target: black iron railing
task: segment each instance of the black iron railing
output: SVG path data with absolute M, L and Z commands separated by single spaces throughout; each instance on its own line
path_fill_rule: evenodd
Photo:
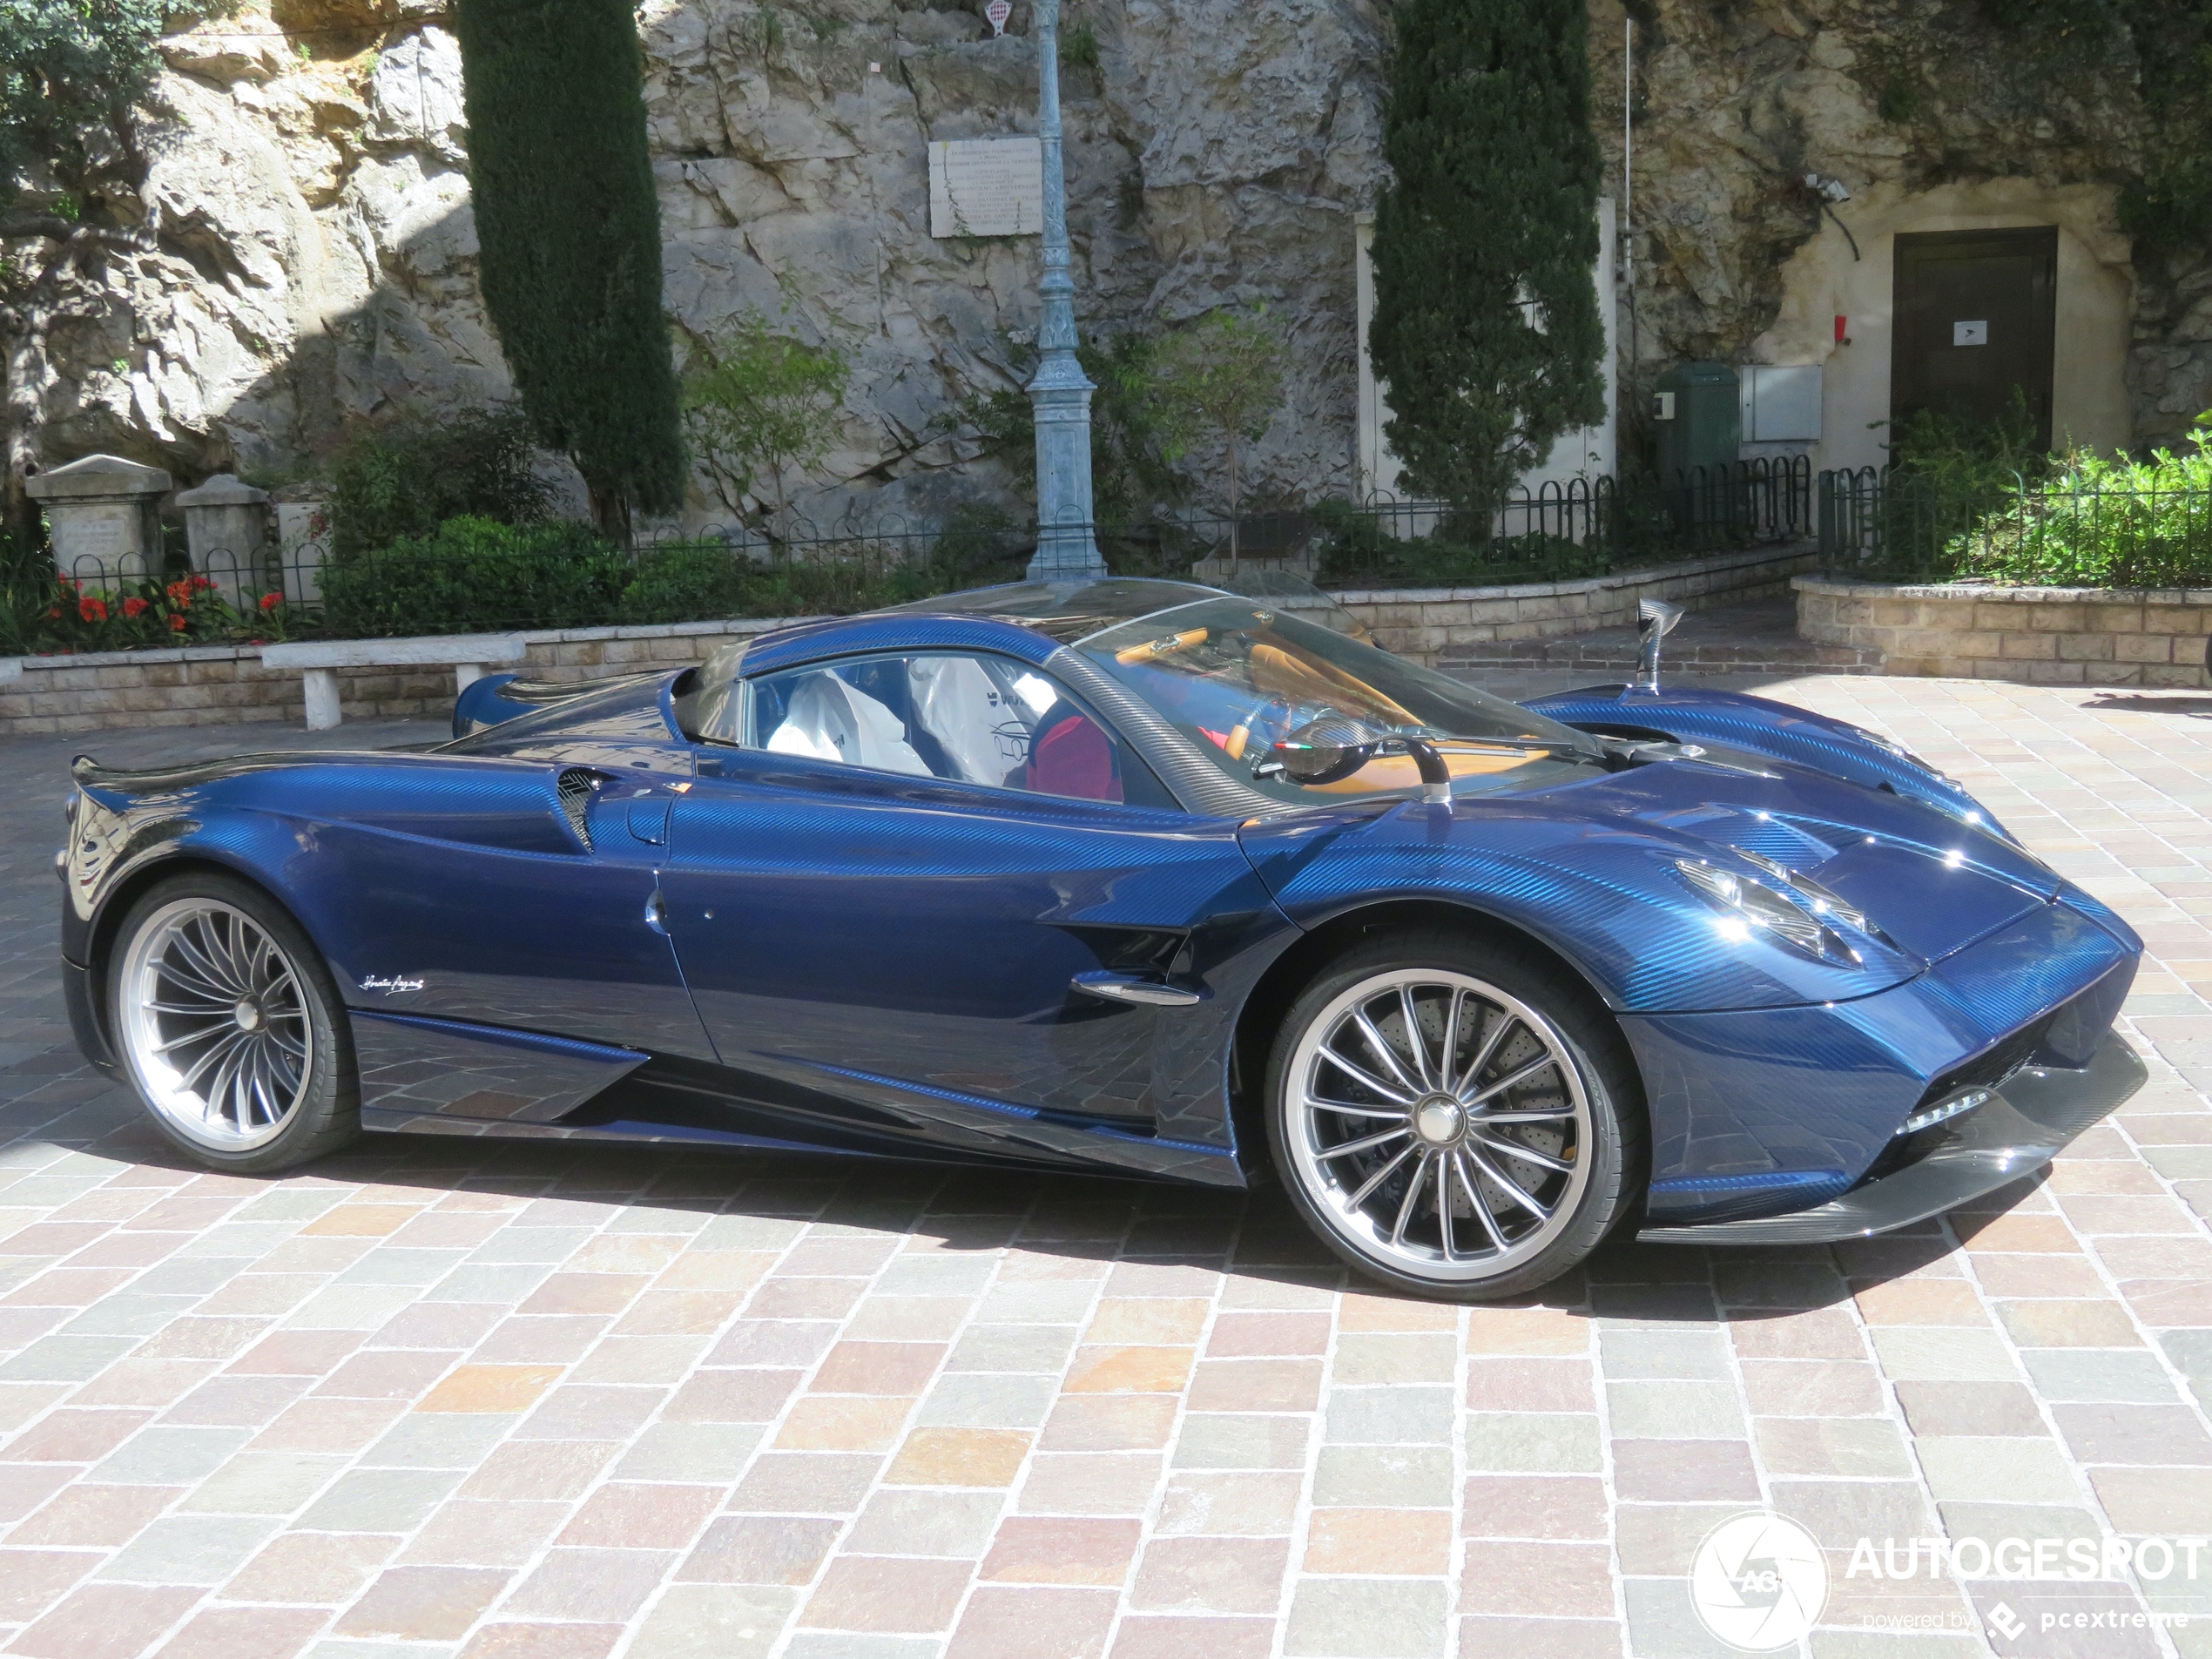
M 1818 533 L 1823 567 L 1830 574 L 1877 582 L 1914 583 L 1985 580 L 2016 584 L 2124 588 L 2212 586 L 2212 489 L 2189 483 L 2172 488 L 2137 481 L 2118 487 L 2088 480 L 2071 469 L 2036 482 L 2012 474 L 1999 481 L 1958 482 L 1938 475 L 1869 468 L 1822 472 L 1818 481 Z

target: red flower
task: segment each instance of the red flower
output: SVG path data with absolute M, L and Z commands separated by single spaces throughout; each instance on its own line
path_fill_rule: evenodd
M 136 618 L 149 608 L 149 602 L 143 597 L 131 597 L 123 601 L 123 610 L 125 618 Z
M 171 615 L 168 619 L 168 624 L 172 632 L 184 632 L 188 625 L 186 618 L 181 615 Z
M 87 597 L 79 601 L 78 610 L 81 619 L 88 623 L 94 622 L 105 623 L 108 618 L 108 607 L 100 598 Z
M 212 579 L 203 575 L 194 574 L 190 580 L 191 590 L 195 592 L 213 588 Z
M 165 590 L 170 600 L 179 606 L 188 608 L 192 590 L 189 582 L 180 580 L 167 584 Z
M 58 619 L 62 614 L 59 606 L 50 608 L 47 615 L 50 619 Z
M 57 578 L 60 588 L 72 592 L 82 588 L 81 580 L 65 577 L 61 577 Z
M 280 593 L 273 591 L 263 596 L 260 601 L 260 609 L 265 611 L 273 611 L 283 604 L 283 597 Z

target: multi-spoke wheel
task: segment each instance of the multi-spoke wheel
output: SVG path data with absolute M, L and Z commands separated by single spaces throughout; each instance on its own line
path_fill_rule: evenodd
M 110 968 L 109 1008 L 115 1045 L 156 1124 L 202 1159 L 231 1168 L 275 1169 L 323 1153 L 348 1137 L 355 1123 L 348 1055 L 332 1015 L 338 1004 L 320 959 L 291 918 L 246 884 L 213 875 L 187 875 L 158 885 L 134 906 L 116 938 Z
M 1300 1209 L 1338 1252 L 1373 1274 L 1438 1294 L 1506 1295 L 1556 1277 L 1592 1249 L 1621 1211 L 1627 1131 L 1618 1039 L 1551 971 L 1514 951 L 1447 936 L 1422 936 L 1370 944 L 1339 963 L 1295 1004 L 1276 1046 L 1271 1124 L 1278 1164 Z

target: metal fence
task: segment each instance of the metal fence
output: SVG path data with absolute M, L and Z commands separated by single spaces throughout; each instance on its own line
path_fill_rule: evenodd
M 1513 582 L 1571 579 L 1669 559 L 1806 540 L 1812 535 L 1812 476 L 1809 461 L 1801 456 L 1742 461 L 1730 466 L 1678 471 L 1667 478 L 1577 478 L 1518 490 L 1493 514 L 1472 514 L 1444 503 L 1375 497 L 1359 507 L 1325 507 L 1315 512 L 1324 531 L 1314 555 L 1322 583 L 1337 586 L 1494 585 Z
M 2068 472 L 2033 482 L 2017 474 L 1970 482 L 1867 467 L 1820 473 L 1817 491 L 1818 539 L 1824 569 L 1831 574 L 1873 581 L 1907 583 L 1983 579 L 2021 584 L 2128 588 L 2212 586 L 2212 489 L 2195 486 L 2109 485 Z

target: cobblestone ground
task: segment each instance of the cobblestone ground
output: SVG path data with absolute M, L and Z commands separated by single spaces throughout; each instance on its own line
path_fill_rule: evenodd
M 1882 728 L 1976 787 L 2042 854 L 2131 917 L 2152 954 L 2126 1020 L 2155 1072 L 2148 1089 L 2039 1180 L 1918 1233 L 1831 1251 L 1612 1249 L 1542 1304 L 1467 1311 L 1349 1287 L 1268 1197 L 1247 1203 L 1168 1188 L 786 1160 L 387 1138 L 280 1181 L 205 1175 L 163 1155 L 123 1094 L 83 1067 L 69 1042 L 53 970 L 61 765 L 73 746 L 123 760 L 306 741 L 275 726 L 8 744 L 0 962 L 0 1649 L 57 1659 L 166 1656 L 598 1659 L 598 1656 L 1661 1656 L 1719 1651 L 1691 1616 L 1684 1569 L 1716 1521 L 1764 1505 L 1799 1520 L 1828 1547 L 1834 1585 L 1816 1656 L 2212 1653 L 2212 1604 L 2184 1575 L 2077 1587 L 1851 1576 L 1854 1540 L 2212 1534 L 2212 698 L 1837 677 L 1784 683 L 1775 692 Z M 430 732 L 348 727 L 353 742 Z

